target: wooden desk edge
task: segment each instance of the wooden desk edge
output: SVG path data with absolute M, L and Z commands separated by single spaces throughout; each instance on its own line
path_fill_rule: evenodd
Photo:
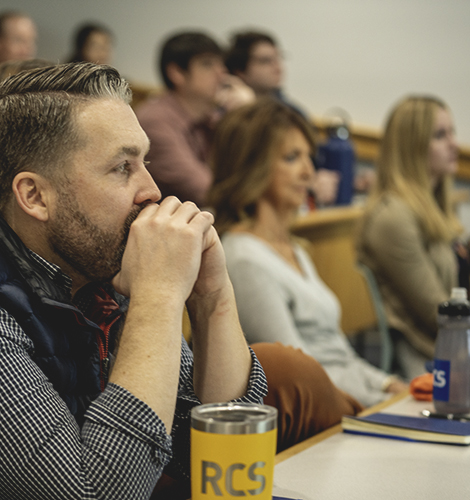
M 294 222 L 292 228 L 293 232 L 306 228 L 310 228 L 313 226 L 317 226 L 341 223 L 358 220 L 364 213 L 364 207 L 357 205 L 349 205 L 347 206 L 340 206 L 314 210 L 304 215 L 298 217 Z
M 293 446 L 277 454 L 275 458 L 275 464 L 280 463 L 293 456 L 317 444 L 342 431 L 341 423 L 329 428 L 324 431 Z M 398 402 L 405 398 L 411 393 L 407 390 L 384 401 L 366 409 L 358 415 L 365 416 L 382 410 Z

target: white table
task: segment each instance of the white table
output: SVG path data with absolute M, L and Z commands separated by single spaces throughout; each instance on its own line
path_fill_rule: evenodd
M 412 442 L 374 437 L 346 434 L 338 426 L 326 432 L 326 438 L 320 435 L 310 439 L 312 445 L 307 448 L 308 442 L 297 445 L 298 452 L 292 454 L 296 447 L 280 455 L 275 466 L 273 494 L 308 500 L 451 500 L 470 499 L 470 446 L 459 446 Z M 422 409 L 433 409 L 432 403 L 417 402 L 410 396 L 400 400 L 381 410 L 386 412 L 418 416 Z

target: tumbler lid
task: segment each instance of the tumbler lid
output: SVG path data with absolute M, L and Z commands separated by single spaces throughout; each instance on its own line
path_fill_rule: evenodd
M 470 316 L 470 304 L 467 299 L 467 290 L 464 288 L 452 288 L 450 300 L 444 302 L 438 305 L 438 313 L 441 315 L 445 315 L 454 317 L 461 316 Z
M 461 303 L 452 303 L 451 301 L 447 301 L 438 305 L 438 311 L 439 315 L 445 315 L 453 317 L 464 316 L 470 316 L 470 308 L 469 304 Z
M 254 434 L 267 432 L 277 427 L 277 409 L 267 405 L 244 403 L 216 403 L 201 405 L 193 408 L 191 412 L 191 427 L 197 430 L 211 433 L 226 434 Z

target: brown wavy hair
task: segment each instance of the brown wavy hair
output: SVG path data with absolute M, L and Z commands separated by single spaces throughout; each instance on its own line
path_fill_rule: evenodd
M 211 163 L 214 174 L 214 181 L 208 195 L 208 205 L 215 210 L 216 221 L 215 226 L 221 235 L 235 223 L 255 217 L 257 201 L 267 189 L 272 177 L 272 166 L 282 144 L 284 134 L 291 129 L 299 129 L 308 141 L 314 155 L 315 141 L 313 127 L 299 114 L 275 99 L 266 97 L 259 99 L 253 104 L 241 107 L 227 114 L 217 126 L 212 150 Z

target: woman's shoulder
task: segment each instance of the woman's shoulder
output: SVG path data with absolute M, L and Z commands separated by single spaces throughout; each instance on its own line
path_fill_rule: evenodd
M 386 210 L 395 209 L 408 210 L 408 205 L 402 197 L 397 194 L 393 193 L 384 193 L 377 199 L 374 205 L 378 209 Z
M 279 258 L 271 248 L 259 238 L 253 235 L 246 233 L 225 233 L 222 237 L 222 244 L 224 248 L 226 264 L 229 273 L 232 280 L 242 277 L 244 281 L 255 279 L 271 279 L 275 276 L 279 276 L 280 263 Z
M 382 195 L 382 196 L 371 205 L 370 205 L 366 211 L 366 219 L 367 219 L 376 223 L 386 223 L 393 224 L 415 219 L 414 214 L 410 207 L 403 198 L 393 193 Z
M 246 232 L 226 232 L 221 239 L 227 259 L 234 260 L 245 260 L 247 261 L 258 260 L 260 255 L 264 258 L 270 251 L 268 245 L 259 238 Z
M 383 247 L 391 244 L 396 241 L 414 240 L 418 234 L 420 240 L 423 237 L 421 224 L 415 214 L 404 200 L 395 194 L 388 194 L 379 199 L 371 206 L 367 210 L 359 232 L 358 246 L 378 246 Z

